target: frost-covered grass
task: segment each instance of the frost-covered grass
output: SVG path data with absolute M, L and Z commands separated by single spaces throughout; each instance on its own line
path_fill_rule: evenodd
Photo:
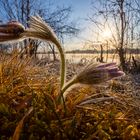
M 68 75 L 68 71 L 66 71 L 65 55 L 63 48 L 53 30 L 39 17 L 31 17 L 30 22 L 30 27 L 26 29 L 18 22 L 11 22 L 1 26 L 1 38 L 0 42 L 15 41 L 25 38 L 34 38 L 51 42 L 56 46 L 59 52 L 60 58 L 59 68 L 60 72 L 58 76 L 58 71 L 49 73 L 53 70 L 49 66 L 43 67 L 35 64 L 32 58 L 23 58 L 21 59 L 18 53 L 13 53 L 7 57 L 3 53 L 0 57 L 0 132 L 0 139 L 5 140 L 13 139 L 14 140 L 23 140 L 27 139 L 32 140 L 44 140 L 48 139 L 55 140 L 70 139 L 68 140 L 79 139 L 128 139 L 140 139 L 139 134 L 139 98 L 134 97 L 136 91 L 132 88 L 132 84 L 128 84 L 128 81 L 121 82 L 118 80 L 111 82 L 110 80 L 124 75 L 124 72 L 120 71 L 118 67 L 115 63 L 97 64 L 91 63 L 83 68 L 77 69 L 78 73 L 74 76 L 69 77 L 70 79 L 65 79 Z M 107 84 L 105 86 L 101 84 Z
M 32 60 L 28 58 L 24 59 L 20 59 L 18 54 L 14 54 L 9 57 L 2 55 L 0 59 L 0 80 L 1 78 L 0 88 L 0 139 L 4 140 L 8 140 L 13 138 L 14 140 L 18 139 L 22 140 L 26 139 L 33 140 L 41 140 L 50 139 L 54 140 L 71 139 L 69 140 L 78 139 L 89 139 L 87 140 L 96 139 L 139 139 L 140 123 L 139 117 L 140 115 L 139 110 L 140 104 L 139 99 L 131 95 L 131 93 L 136 91 L 130 91 L 130 85 L 128 85 L 128 81 L 123 81 L 122 84 L 120 80 L 116 80 L 110 81 L 107 85 L 109 86 L 100 85 L 96 86 L 90 85 L 79 85 L 68 91 L 69 93 L 65 101 L 65 105 L 63 104 L 58 104 L 57 100 L 60 90 L 60 80 L 58 75 L 53 74 L 53 76 L 49 74 L 49 67 L 40 67 L 33 64 Z

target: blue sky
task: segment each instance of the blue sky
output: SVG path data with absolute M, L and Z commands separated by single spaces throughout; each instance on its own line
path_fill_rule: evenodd
M 90 8 L 91 0 L 54 0 L 57 2 L 55 3 L 59 5 L 62 6 L 60 5 L 69 6 L 69 4 L 72 8 L 73 12 L 72 14 L 73 18 L 84 18 L 88 15 L 86 14 L 89 14 L 90 10 L 91 6 Z
M 77 22 L 75 23 L 80 26 L 80 30 L 81 28 L 82 30 L 78 36 L 79 37 L 75 37 L 68 39 L 70 40 L 65 41 L 65 45 L 66 49 L 74 49 L 78 48 L 79 49 L 80 47 L 80 50 L 83 46 L 86 40 L 86 39 L 90 39 L 91 35 L 90 30 L 90 22 L 85 19 L 90 15 L 91 4 L 91 0 L 54 0 L 55 4 L 58 6 L 71 6 L 72 8 L 71 19 L 75 21 L 73 22 Z
M 87 18 L 89 14 L 90 16 L 91 2 L 92 0 L 42 0 L 42 3 L 43 5 L 47 7 L 47 3 L 53 4 L 51 6 L 52 10 L 58 6 L 61 7 L 66 7 L 71 6 L 72 10 L 70 17 L 70 20 L 76 24 L 77 28 L 81 29 L 81 31 L 76 38 L 76 36 L 74 36 L 70 38 L 70 37 L 64 40 L 64 45 L 66 49 L 75 49 L 80 47 L 81 48 L 85 42 L 86 39 L 90 39 L 88 38 L 92 35 L 90 35 L 90 31 L 89 26 L 90 28 L 90 22 L 85 20 L 87 19 L 85 18 Z M 3 11 L 3 17 L 2 17 L 4 20 L 5 16 L 4 12 Z M 10 1 L 12 0 L 8 0 Z M 46 1 L 46 5 L 45 3 Z M 43 2 L 44 1 L 44 4 Z

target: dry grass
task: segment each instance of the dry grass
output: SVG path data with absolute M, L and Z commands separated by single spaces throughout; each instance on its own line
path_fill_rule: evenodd
M 59 79 L 57 75 L 51 75 L 47 72 L 51 69 L 37 66 L 32 64 L 32 59 L 27 58 L 21 60 L 16 53 L 9 57 L 2 55 L 0 59 L 0 105 L 0 139 L 3 140 L 15 139 L 15 135 L 21 140 L 45 140 L 49 139 L 53 140 L 58 140 L 67 139 L 71 140 L 78 139 L 84 140 L 99 139 L 127 139 L 125 140 L 134 139 L 140 139 L 140 105 L 139 98 L 137 98 L 131 94 L 133 89 L 130 90 L 130 85 L 122 83 L 119 81 L 115 81 L 111 83 L 107 87 L 103 86 L 99 86 L 95 87 L 91 86 L 79 86 L 71 90 L 69 96 L 68 96 L 64 106 L 56 103 L 59 92 Z M 33 111 L 29 114 L 28 111 L 33 106 Z

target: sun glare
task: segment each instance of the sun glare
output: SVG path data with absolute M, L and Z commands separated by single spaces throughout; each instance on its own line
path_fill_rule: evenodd
M 112 34 L 111 35 L 111 31 L 107 30 L 106 29 L 103 33 L 103 38 L 107 39 L 111 38 Z

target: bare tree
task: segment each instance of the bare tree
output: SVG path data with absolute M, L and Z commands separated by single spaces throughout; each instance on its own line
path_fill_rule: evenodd
M 127 48 L 133 47 L 131 43 L 135 40 L 137 40 L 136 35 L 139 31 L 139 24 L 138 24 L 140 20 L 139 11 L 140 9 L 138 0 L 133 1 L 131 0 L 113 0 L 115 1 L 109 0 L 100 0 L 97 2 L 98 1 L 93 1 L 92 5 L 93 13 L 89 18 L 92 23 L 94 23 L 96 30 L 100 31 L 100 35 L 103 34 L 104 30 L 107 28 L 109 29 L 111 33 L 111 37 L 107 40 L 110 45 L 114 47 L 117 51 L 119 56 L 120 62 L 121 67 L 122 65 L 123 70 L 127 70 L 127 68 L 126 61 L 127 63 L 126 52 Z
M 46 0 L 45 4 L 44 1 L 45 0 L 0 0 L 0 16 L 7 18 L 4 20 L 17 20 L 21 22 L 25 27 L 28 27 L 28 21 L 30 16 L 32 15 L 36 15 L 36 14 L 40 15 L 43 19 L 50 24 L 50 25 L 54 30 L 60 39 L 63 40 L 64 35 L 71 35 L 75 34 L 78 30 L 75 28 L 74 23 L 70 22 L 69 18 L 70 16 L 71 11 L 71 7 L 59 7 L 54 9 L 56 10 L 51 10 L 52 8 L 51 9 L 52 3 L 51 5 L 51 0 Z M 38 48 L 40 44 L 40 42 L 33 41 L 29 40 L 30 41 L 25 41 L 25 45 L 26 50 L 30 55 L 31 56 L 35 53 L 37 53 Z M 51 47 L 52 51 L 55 57 L 55 52 L 54 48 L 56 47 Z M 55 58 L 53 59 L 55 60 Z

